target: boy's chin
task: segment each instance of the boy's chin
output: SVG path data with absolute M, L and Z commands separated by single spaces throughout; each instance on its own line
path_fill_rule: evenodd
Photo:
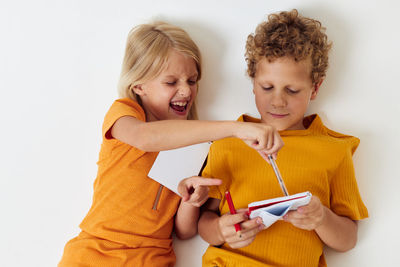
M 264 121 L 265 123 L 270 125 L 274 127 L 277 131 L 295 130 L 301 130 L 305 128 L 300 126 L 303 124 L 301 123 L 303 122 L 290 123 L 282 121 L 282 122 L 277 121 L 267 122 L 269 121 Z
M 288 127 L 288 125 L 282 122 L 283 123 L 281 123 L 274 121 L 266 120 L 262 118 L 261 122 L 262 121 L 264 123 L 274 127 L 277 131 L 283 131 L 287 129 Z

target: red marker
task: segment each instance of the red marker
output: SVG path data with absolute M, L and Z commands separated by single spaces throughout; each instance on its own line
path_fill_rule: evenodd
M 236 210 L 233 203 L 231 196 L 229 191 L 227 191 L 226 190 L 225 195 L 229 208 L 231 214 L 236 214 Z M 234 224 L 236 232 L 240 235 L 238 236 L 241 237 L 241 229 L 240 224 Z

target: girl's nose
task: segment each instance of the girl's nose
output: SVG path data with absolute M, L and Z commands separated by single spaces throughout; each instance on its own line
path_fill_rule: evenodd
M 178 91 L 178 95 L 184 97 L 190 96 L 191 94 L 191 90 L 189 85 L 187 84 L 183 84 L 179 86 Z

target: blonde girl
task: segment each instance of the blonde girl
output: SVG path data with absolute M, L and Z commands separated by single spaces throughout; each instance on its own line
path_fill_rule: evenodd
M 159 151 L 172 149 L 203 142 L 234 136 L 243 140 L 263 155 L 274 154 L 281 148 L 282 142 L 276 130 L 269 125 L 228 121 L 196 121 L 195 99 L 201 74 L 201 58 L 199 49 L 186 32 L 180 28 L 163 22 L 135 26 L 129 33 L 119 85 L 120 98 L 113 103 L 105 117 L 102 130 L 103 140 L 99 156 L 97 177 L 94 183 L 94 193 L 92 206 L 80 225 L 81 233 L 66 244 L 60 266 L 173 266 L 175 262 L 171 235 L 174 228 L 177 236 L 184 239 L 196 235 L 199 207 L 208 199 L 208 186 L 221 184 L 219 179 L 203 179 L 195 176 L 183 179 L 178 188 L 182 198 L 147 176 Z M 183 168 L 187 159 L 181 159 Z

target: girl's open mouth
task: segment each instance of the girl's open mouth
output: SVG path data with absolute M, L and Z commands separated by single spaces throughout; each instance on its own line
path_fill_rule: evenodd
M 178 102 L 170 103 L 170 107 L 179 114 L 183 115 L 184 113 L 185 115 L 188 106 L 188 102 L 186 101 L 182 101 L 184 102 Z

